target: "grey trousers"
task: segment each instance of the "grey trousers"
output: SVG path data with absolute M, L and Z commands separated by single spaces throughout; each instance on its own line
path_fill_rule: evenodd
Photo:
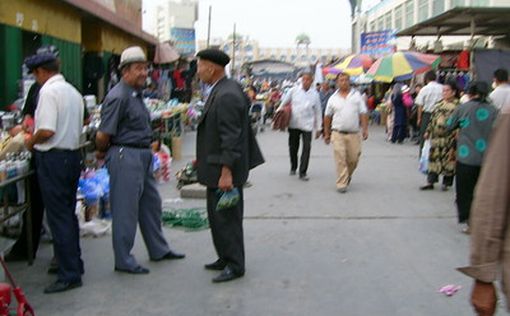
M 151 260 L 152 259 L 159 259 L 169 252 L 169 247 L 163 235 L 161 221 L 162 203 L 152 171 L 152 153 L 150 149 L 143 149 L 113 146 L 109 149 L 106 159 L 110 177 L 110 202 L 112 214 L 112 237 L 116 268 L 131 270 L 137 267 L 138 263 L 131 253 L 133 247 L 138 223 Z

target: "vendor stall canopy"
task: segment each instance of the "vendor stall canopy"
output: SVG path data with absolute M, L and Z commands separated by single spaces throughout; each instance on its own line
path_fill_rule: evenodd
M 397 36 L 426 36 L 459 35 L 483 35 L 487 36 L 510 35 L 510 29 L 508 26 L 508 21 L 510 14 L 510 7 L 456 7 L 434 17 L 414 25 L 397 33 Z

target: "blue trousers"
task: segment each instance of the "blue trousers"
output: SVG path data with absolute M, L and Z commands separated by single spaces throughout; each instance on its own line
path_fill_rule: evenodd
M 142 149 L 114 146 L 109 149 L 106 159 L 110 177 L 110 203 L 112 215 L 112 237 L 116 268 L 132 270 L 138 266 L 136 259 L 131 253 L 134 243 L 138 224 L 151 259 L 159 259 L 169 252 L 169 247 L 163 234 L 161 221 L 162 209 L 162 203 L 152 171 L 152 153 L 150 149 Z
M 58 280 L 66 282 L 76 282 L 81 280 L 81 276 L 84 272 L 79 241 L 79 227 L 77 218 L 75 214 L 76 202 L 76 194 L 81 167 L 80 168 L 81 155 L 79 151 L 71 151 L 51 150 L 47 152 L 35 151 L 35 159 L 38 178 L 43 201 L 46 208 L 48 223 L 52 232 L 54 252 L 58 265 Z

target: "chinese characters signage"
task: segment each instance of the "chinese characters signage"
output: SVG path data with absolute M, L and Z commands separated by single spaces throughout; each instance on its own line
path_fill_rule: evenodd
M 174 46 L 181 55 L 194 55 L 196 50 L 195 43 L 195 30 L 187 28 L 177 28 L 173 27 L 175 28 L 171 28 L 171 38 L 173 42 Z
M 378 58 L 390 53 L 396 52 L 396 44 L 395 46 L 396 36 L 394 30 L 386 30 L 384 31 L 361 33 L 361 54 L 366 54 L 371 56 L 375 58 Z

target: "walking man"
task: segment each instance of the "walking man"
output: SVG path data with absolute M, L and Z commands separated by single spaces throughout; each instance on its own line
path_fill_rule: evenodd
M 226 78 L 224 68 L 230 61 L 230 57 L 218 49 L 206 49 L 197 53 L 198 61 L 197 73 L 201 81 L 213 87 L 206 102 L 202 116 L 197 129 L 197 161 L 198 181 L 207 187 L 207 206 L 208 216 L 213 242 L 218 258 L 215 262 L 205 265 L 205 269 L 221 271 L 219 275 L 211 280 L 216 283 L 229 281 L 243 276 L 245 272 L 245 259 L 243 229 L 242 225 L 244 204 L 243 197 L 243 187 L 248 177 L 249 169 L 263 162 L 262 156 L 251 155 L 253 146 L 257 146 L 256 141 L 250 131 L 249 110 L 250 104 L 240 85 L 233 80 Z M 221 195 L 227 192 L 234 194 L 237 190 L 239 200 L 225 209 L 217 210 L 218 203 Z
M 326 108 L 324 122 L 324 140 L 326 144 L 332 143 L 337 174 L 336 186 L 339 193 L 346 193 L 354 171 L 356 169 L 361 152 L 361 138 L 365 141 L 368 137 L 368 118 L 366 105 L 362 97 L 359 92 L 350 86 L 350 78 L 347 73 L 338 74 L 337 81 L 338 90 L 330 97 Z
M 152 152 L 150 146 L 152 139 L 152 131 L 150 121 L 150 114 L 143 101 L 141 93 L 147 77 L 147 61 L 143 50 L 139 47 L 129 47 L 122 52 L 120 66 L 122 77 L 121 81 L 109 92 L 104 101 L 101 113 L 101 123 L 96 137 L 97 155 L 98 159 L 105 158 L 110 177 L 110 202 L 112 213 L 112 236 L 116 271 L 134 274 L 145 274 L 150 273 L 148 269 L 138 264 L 135 258 L 131 253 L 134 243 L 138 223 L 151 260 L 156 261 L 185 258 L 185 254 L 180 254 L 170 250 L 162 231 L 161 219 L 162 203 L 152 171 Z
M 496 87 L 490 94 L 490 99 L 494 105 L 498 110 L 502 109 L 503 105 L 510 103 L 510 85 L 508 81 L 508 71 L 505 69 L 497 69 L 494 73 L 494 77 L 493 81 Z
M 25 62 L 26 66 L 34 75 L 40 87 L 38 103 L 35 113 L 35 126 L 34 135 L 26 141 L 26 149 L 34 151 L 35 163 L 42 197 L 47 213 L 48 223 L 52 233 L 54 252 L 58 266 L 57 280 L 43 290 L 46 294 L 61 292 L 82 286 L 81 276 L 84 272 L 79 241 L 79 228 L 77 219 L 75 215 L 76 194 L 80 172 L 80 162 L 79 141 L 83 125 L 84 105 L 82 97 L 78 91 L 60 74 L 60 64 L 55 54 L 44 51 L 28 58 Z
M 298 168 L 298 152 L 300 144 L 300 138 L 301 136 L 303 145 L 299 167 L 299 179 L 305 182 L 309 180 L 307 173 L 311 148 L 311 144 L 312 134 L 315 129 L 316 133 L 316 139 L 321 136 L 322 116 L 321 103 L 317 90 L 311 88 L 313 81 L 313 75 L 309 72 L 304 72 L 301 77 L 301 83 L 289 90 L 282 100 L 280 107 L 281 108 L 290 102 L 292 108 L 290 121 L 288 130 L 289 132 L 289 147 L 291 166 L 290 175 L 295 175 Z
M 442 85 L 436 82 L 436 73 L 432 70 L 425 74 L 425 81 L 426 85 L 421 89 L 416 98 L 415 103 L 418 108 L 417 124 L 420 128 L 420 138 L 419 142 L 420 146 L 420 152 L 423 145 L 424 139 L 423 137 L 430 121 L 431 115 L 434 109 L 436 104 L 442 99 L 442 93 L 443 89 Z

